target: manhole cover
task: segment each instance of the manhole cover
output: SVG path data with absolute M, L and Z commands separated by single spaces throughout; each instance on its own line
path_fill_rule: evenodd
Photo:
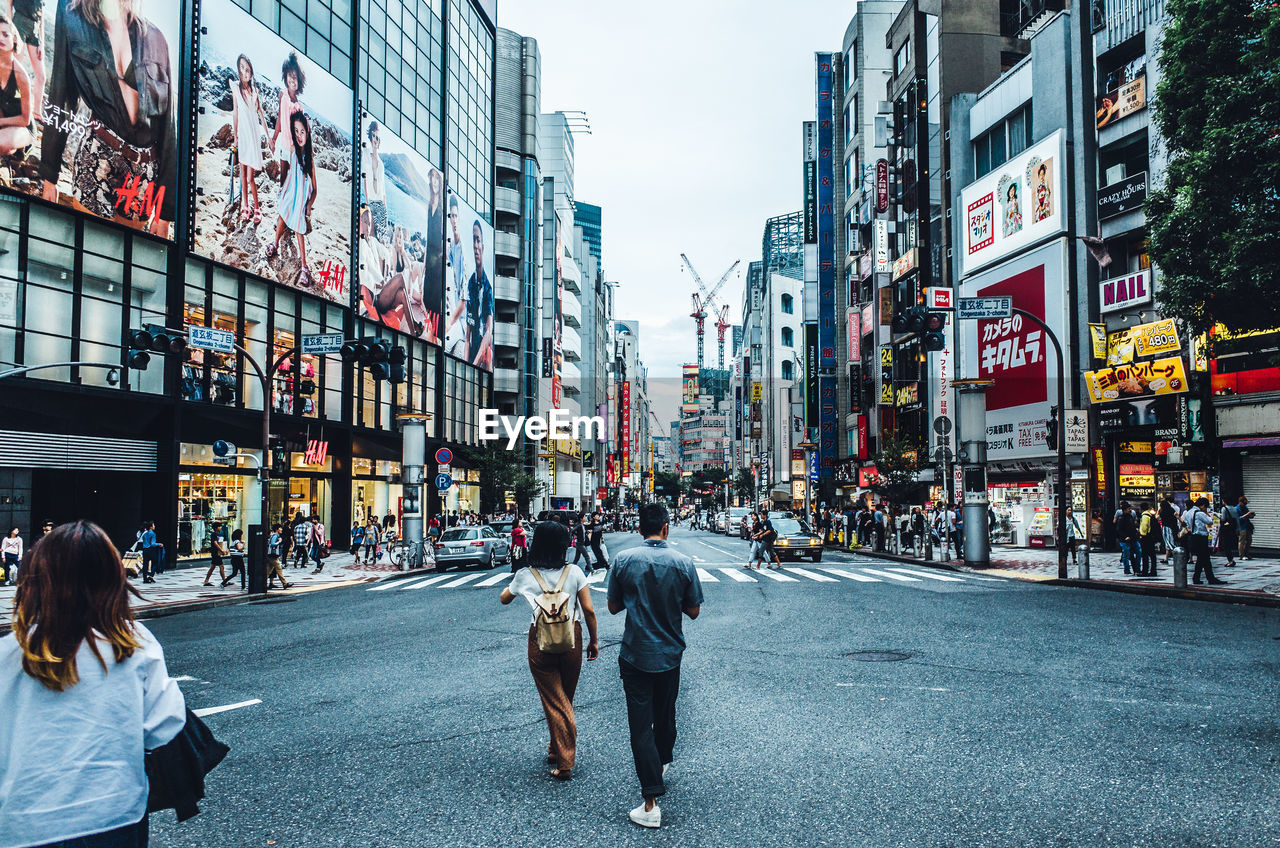
M 843 654 L 844 657 L 853 660 L 863 662 L 897 662 L 906 660 L 910 658 L 911 654 L 897 651 L 868 650 Z

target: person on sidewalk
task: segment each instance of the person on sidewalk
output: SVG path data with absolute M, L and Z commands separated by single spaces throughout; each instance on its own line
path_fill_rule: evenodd
M 360 562 L 359 552 L 364 538 L 364 528 L 359 521 L 353 521 L 349 534 L 349 553 L 358 565 Z
M 1248 506 L 1249 502 L 1247 496 L 1241 495 L 1238 500 L 1236 511 L 1238 530 L 1238 553 L 1240 561 L 1251 560 L 1250 552 L 1254 530 L 1253 520 L 1256 514 Z
M 225 582 L 226 578 L 224 559 L 229 554 L 229 546 L 225 527 L 222 522 L 215 521 L 212 526 L 210 541 L 211 564 L 207 572 L 203 585 L 211 586 L 211 579 L 214 569 L 218 570 L 221 580 Z
M 500 594 L 500 602 L 507 606 L 517 597 L 525 597 L 532 608 L 527 653 L 529 667 L 542 703 L 550 736 L 547 761 L 555 766 L 549 773 L 558 780 L 570 780 L 575 765 L 577 732 L 573 701 L 581 671 L 583 657 L 582 624 L 586 622 L 589 638 L 585 651 L 588 661 L 595 660 L 599 653 L 597 623 L 587 577 L 579 565 L 566 563 L 570 534 L 560 522 L 548 521 L 537 525 L 526 566 L 520 569 Z M 543 651 L 539 646 L 537 621 L 542 608 L 538 602 L 552 586 L 565 594 L 563 611 L 573 623 L 574 637 L 573 647 L 564 652 Z
M 0 552 L 3 556 L 4 575 L 0 583 L 7 583 L 11 585 L 16 585 L 23 552 L 23 541 L 18 527 L 13 527 L 10 532 L 0 543 Z
M 186 722 L 186 704 L 178 684 L 168 675 L 163 650 L 149 630 L 133 619 L 128 598 L 139 593 L 128 583 L 119 553 L 101 528 L 84 520 L 61 525 L 33 546 L 14 600 L 12 632 L 0 640 L 0 680 L 5 720 L 0 723 L 0 797 L 0 844 L 8 846 L 75 846 L 79 848 L 144 848 L 148 843 L 148 780 L 144 767 L 144 751 L 161 747 L 180 733 Z
M 1209 551 L 1209 534 L 1213 524 L 1213 516 L 1208 512 L 1210 504 L 1207 498 L 1201 496 L 1193 506 L 1184 513 L 1181 520 L 1188 533 L 1183 540 L 1189 552 L 1197 557 L 1193 577 L 1193 584 L 1202 585 L 1201 575 L 1204 575 L 1210 585 L 1224 585 L 1228 582 L 1217 579 L 1214 574 Z
M 299 513 L 301 520 L 295 520 L 292 530 L 293 548 L 293 558 L 294 566 L 298 568 L 304 568 L 309 554 L 309 543 L 312 535 L 313 525 L 310 518 Z
M 1067 546 L 1071 554 L 1073 565 L 1077 564 L 1078 549 L 1080 541 L 1083 537 L 1083 533 L 1072 508 L 1068 506 L 1066 514 L 1066 530 Z
M 1172 552 L 1179 547 L 1177 540 L 1179 531 L 1179 512 L 1172 495 L 1166 494 L 1159 508 L 1159 514 L 1164 551 L 1165 565 L 1171 565 Z
M 872 514 L 874 541 L 874 551 L 881 553 L 885 552 L 885 545 L 887 525 L 887 516 L 883 502 L 875 508 Z
M 640 507 L 639 524 L 644 543 L 618 554 L 606 589 L 609 613 L 627 612 L 619 658 L 620 672 L 626 697 L 632 752 L 644 802 L 629 812 L 631 822 L 654 829 L 661 825 L 661 810 L 656 800 L 666 792 L 664 778 L 673 758 L 676 735 L 676 705 L 682 655 L 686 647 L 681 616 L 697 619 L 704 597 L 693 560 L 668 546 L 669 520 L 665 505 L 650 502 Z
M 585 572 L 589 574 L 592 569 L 591 555 L 588 549 L 588 533 L 585 522 L 585 516 L 574 520 L 572 532 L 575 551 L 573 563 L 576 566 L 581 558 L 585 558 L 586 562 Z
M 245 565 L 246 559 L 246 545 L 243 539 L 243 532 L 240 528 L 232 532 L 230 551 L 230 556 L 232 567 L 230 574 L 222 581 L 221 587 L 225 587 L 234 581 L 235 576 L 239 573 L 242 592 L 247 589 L 247 573 Z
M 325 534 L 325 525 L 318 517 L 313 521 L 309 545 L 309 553 L 311 560 L 316 564 L 312 574 L 321 574 L 323 567 L 324 549 L 328 543 Z
M 154 583 L 161 546 L 157 539 L 154 522 L 149 521 L 144 523 L 142 532 L 138 542 L 143 558 L 143 583 Z
M 281 558 L 286 538 L 287 538 L 284 525 L 278 525 L 273 528 L 268 538 L 266 572 L 267 570 L 267 588 L 272 590 L 274 580 L 278 577 L 282 589 L 288 589 L 288 584 L 284 576 L 281 566 Z
M 1137 572 L 1139 576 L 1150 577 L 1157 577 L 1157 565 L 1156 546 L 1160 538 L 1161 532 L 1158 513 L 1150 502 L 1142 502 L 1140 506 L 1140 512 L 1138 520 L 1138 541 L 1140 552 L 1140 566 Z
M 1138 539 L 1138 524 L 1130 504 L 1126 501 L 1122 501 L 1114 523 L 1117 542 L 1120 548 L 1120 563 L 1126 576 L 1138 570 L 1139 564 L 1137 543 Z
M 1238 548 L 1238 527 L 1235 509 L 1223 499 L 1221 509 L 1219 513 L 1219 530 L 1217 544 L 1219 553 L 1227 557 L 1226 567 L 1235 567 L 1235 555 Z

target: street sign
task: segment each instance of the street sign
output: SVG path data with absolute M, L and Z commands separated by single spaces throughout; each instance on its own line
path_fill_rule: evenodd
M 436 452 L 434 456 L 436 463 L 442 465 L 446 465 L 450 464 L 453 456 L 451 450 L 442 446 Z
M 326 333 L 322 334 L 306 334 L 301 337 L 301 353 L 305 355 L 314 355 L 335 354 L 339 353 L 345 340 L 344 333 Z
M 453 478 L 448 474 L 437 474 L 435 478 L 435 487 L 442 492 L 447 491 L 454 483 Z
M 208 327 L 193 325 L 188 325 L 188 344 L 192 348 L 214 351 L 220 353 L 230 354 L 235 352 L 235 334 L 231 331 Z
M 957 318 L 961 320 L 979 319 L 983 320 L 1009 318 L 1012 314 L 1012 298 L 1008 296 L 992 296 L 994 297 L 958 298 Z
M 937 416 L 933 422 L 933 428 L 936 434 L 943 436 L 948 435 L 951 431 L 953 426 L 950 418 L 943 416 Z

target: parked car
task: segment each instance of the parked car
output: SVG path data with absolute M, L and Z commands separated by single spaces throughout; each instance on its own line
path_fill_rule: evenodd
M 511 550 L 509 542 L 489 525 L 477 527 L 462 527 L 445 530 L 435 548 L 437 570 L 442 571 L 452 566 L 460 568 L 471 567 L 492 568 L 496 565 L 510 562 Z
M 822 541 L 804 521 L 790 517 L 776 517 L 770 512 L 770 519 L 778 536 L 774 542 L 774 548 L 780 559 L 800 559 L 808 556 L 815 563 L 820 561 L 822 556 Z

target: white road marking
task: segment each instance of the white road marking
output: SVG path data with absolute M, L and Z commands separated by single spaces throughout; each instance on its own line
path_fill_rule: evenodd
M 897 574 L 891 572 L 868 568 L 862 569 L 866 573 L 902 582 L 921 582 L 918 578 Z
M 766 568 L 760 571 L 759 573 L 774 580 L 782 582 L 799 582 L 796 578 L 783 574 L 777 571 Z
M 176 682 L 195 682 L 199 680 L 198 678 L 188 675 L 181 675 L 171 678 Z
M 589 584 L 599 583 L 604 581 L 607 576 L 607 571 L 598 569 L 591 571 L 593 572 L 586 577 Z
M 377 586 L 368 589 L 368 591 L 382 591 L 403 589 L 430 578 L 415 577 L 415 578 L 389 581 Z
M 406 587 L 399 587 L 403 589 L 414 590 L 427 587 L 456 576 L 451 574 L 444 574 L 435 576 L 423 581 L 418 582 Z
M 701 581 L 710 582 L 719 582 L 718 578 L 712 575 L 708 570 L 699 567 L 696 570 Z
M 691 554 L 691 558 L 696 562 L 705 563 L 706 561 L 705 559 Z
M 439 588 L 452 588 L 457 587 L 478 579 L 484 575 L 481 573 L 467 574 L 447 583 L 443 583 Z
M 949 582 L 964 582 L 962 578 L 937 573 L 933 573 L 920 570 L 901 568 L 889 569 L 902 574 L 940 581 Z
M 734 568 L 722 568 L 717 569 L 733 580 L 739 582 L 759 582 L 754 578 L 749 576 Z
M 791 573 L 800 575 L 818 582 L 839 582 L 838 580 L 798 567 L 786 567 L 785 570 Z
M 731 550 L 727 550 L 695 538 L 695 541 L 704 546 L 721 554 L 727 555 L 731 557 L 736 557 L 742 554 L 740 551 L 736 552 Z
M 860 573 L 828 568 L 822 568 L 821 570 L 827 573 L 859 582 L 869 582 L 876 583 L 881 581 L 875 578 L 866 576 Z
M 245 701 L 222 706 L 198 709 L 191 710 L 195 715 L 201 717 L 221 713 L 246 707 L 262 703 L 261 699 L 253 699 Z
M 483 587 L 492 586 L 509 579 L 513 577 L 514 575 L 510 573 L 500 573 L 484 579 L 475 585 L 478 587 Z

